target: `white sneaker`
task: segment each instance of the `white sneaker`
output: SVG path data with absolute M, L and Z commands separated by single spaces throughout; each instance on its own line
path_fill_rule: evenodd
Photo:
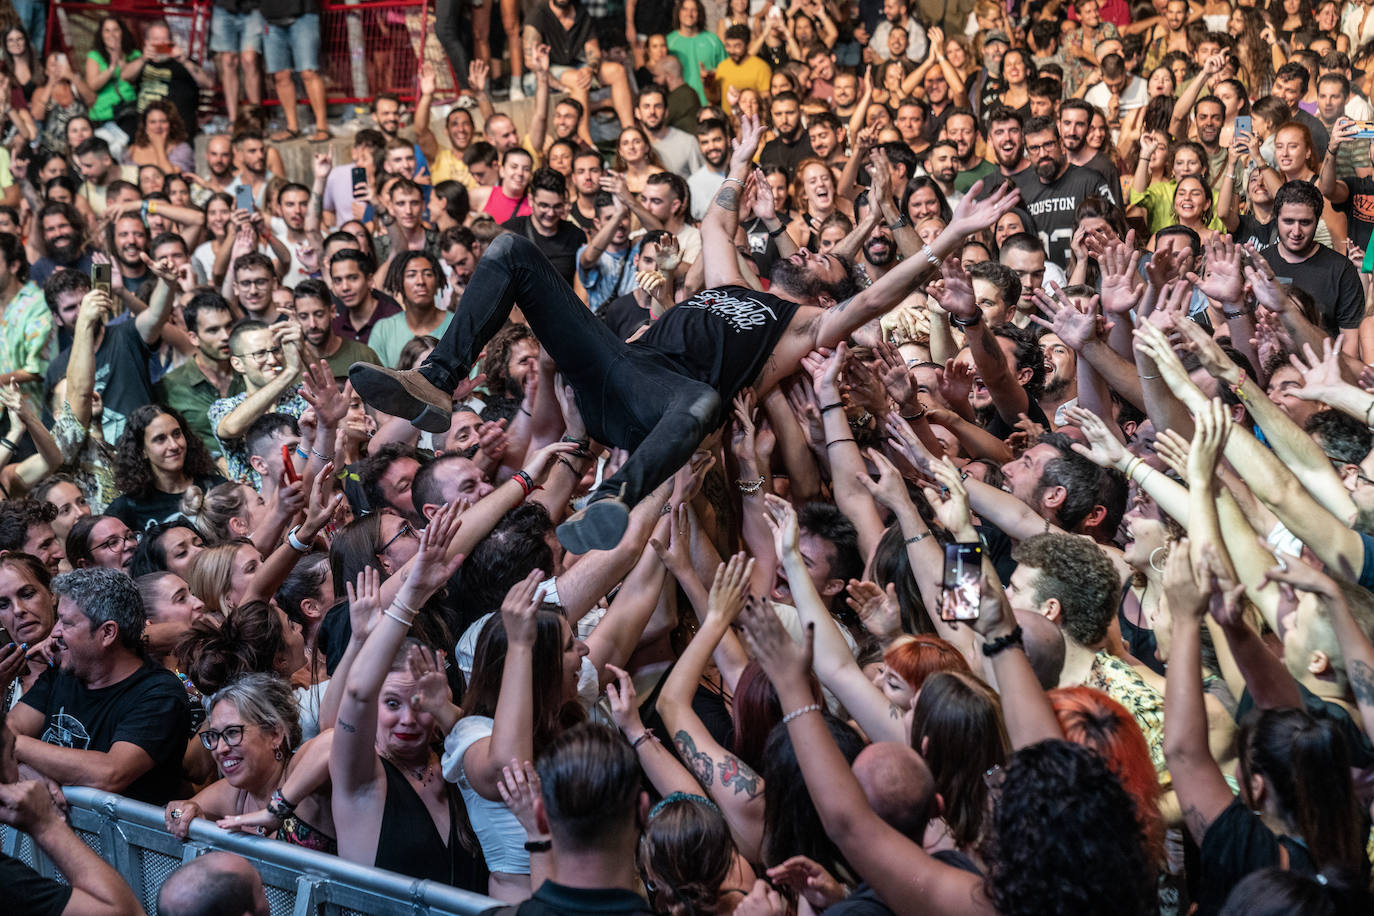
M 528 98 L 522 88 L 520 78 L 512 77 L 510 83 L 509 100 L 518 100 Z

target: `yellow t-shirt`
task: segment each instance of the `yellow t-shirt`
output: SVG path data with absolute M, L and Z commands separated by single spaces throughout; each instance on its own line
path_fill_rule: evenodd
M 715 70 L 717 81 L 720 85 L 723 109 L 727 114 L 731 113 L 727 91 L 732 86 L 740 90 L 753 89 L 762 96 L 769 94 L 772 71 L 768 64 L 758 57 L 750 55 L 737 65 L 732 59 L 727 58 L 719 63 Z

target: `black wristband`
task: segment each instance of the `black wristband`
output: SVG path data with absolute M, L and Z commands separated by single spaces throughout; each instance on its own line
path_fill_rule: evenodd
M 1009 633 L 1004 636 L 985 642 L 982 646 L 982 651 L 985 656 L 990 658 L 1014 646 L 1020 647 L 1024 649 L 1022 628 L 1018 625 Z
M 524 848 L 527 852 L 534 853 L 546 853 L 551 851 L 552 846 L 551 839 L 545 839 L 541 840 L 527 840 L 524 844 Z
M 970 319 L 962 319 L 951 313 L 949 316 L 950 321 L 954 324 L 964 328 L 976 326 L 981 322 L 983 317 L 981 309 Z

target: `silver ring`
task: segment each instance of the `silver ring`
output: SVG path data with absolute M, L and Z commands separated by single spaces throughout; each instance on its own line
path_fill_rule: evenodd
M 181 808 L 173 809 L 170 816 L 174 819 L 180 819 L 183 813 Z

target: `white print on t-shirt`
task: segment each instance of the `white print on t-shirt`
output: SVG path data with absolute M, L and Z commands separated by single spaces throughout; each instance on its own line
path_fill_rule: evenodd
M 703 310 L 719 316 L 737 332 L 743 333 L 753 328 L 761 327 L 777 319 L 776 313 L 766 304 L 755 299 L 740 299 L 718 290 L 707 290 L 688 300 L 678 304 L 677 308 L 691 308 Z
M 74 717 L 65 713 L 65 707 L 61 707 L 44 733 L 41 740 L 45 743 L 62 747 L 86 750 L 90 741 L 90 737 L 83 723 Z

